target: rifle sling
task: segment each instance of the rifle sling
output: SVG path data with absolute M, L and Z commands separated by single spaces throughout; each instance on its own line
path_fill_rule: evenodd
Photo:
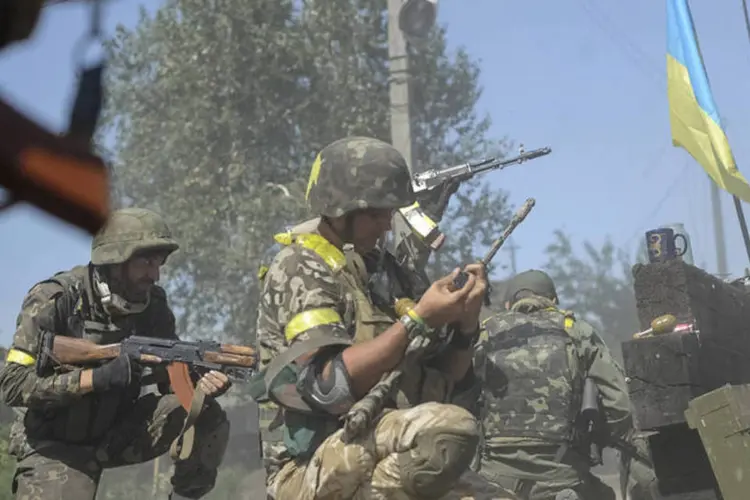
M 173 442 L 170 448 L 170 456 L 174 461 L 178 461 L 186 460 L 191 455 L 194 443 L 195 433 L 195 423 L 202 410 L 206 395 L 199 387 L 195 387 L 191 403 L 190 409 L 187 413 L 182 429 L 179 435 Z

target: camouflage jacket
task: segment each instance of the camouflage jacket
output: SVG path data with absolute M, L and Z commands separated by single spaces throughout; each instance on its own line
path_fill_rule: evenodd
M 79 266 L 34 285 L 26 295 L 16 322 L 16 330 L 6 363 L 0 373 L 0 393 L 5 404 L 26 409 L 23 424 L 24 432 L 35 438 L 83 442 L 93 439 L 102 434 L 128 401 L 132 402 L 138 395 L 140 388 L 135 386 L 130 393 L 80 394 L 80 374 L 83 368 L 68 370 L 53 369 L 41 375 L 37 374 L 35 364 L 42 333 L 47 332 L 86 339 L 99 344 L 115 343 L 130 335 L 140 335 L 176 338 L 174 316 L 168 305 L 165 292 L 157 286 L 153 286 L 148 306 L 143 312 L 126 316 L 112 317 L 106 313 L 98 302 L 98 296 L 91 284 L 91 266 Z
M 278 253 L 266 272 L 260 299 L 257 335 L 262 365 L 267 365 L 273 358 L 296 342 L 313 339 L 326 338 L 345 343 L 365 341 L 383 332 L 397 320 L 391 313 L 376 307 L 365 284 L 367 279 L 363 263 L 352 265 L 352 259 L 325 241 L 316 233 L 311 233 L 314 244 L 290 243 Z M 422 366 L 413 366 L 404 376 L 397 400 L 399 406 L 428 401 L 448 401 L 473 409 L 479 392 L 476 382 L 472 387 L 456 387 L 448 381 L 449 377 L 437 368 L 426 363 Z M 283 455 L 283 446 L 274 446 L 264 439 L 264 458 L 268 467 Z M 401 397 L 405 391 L 412 395 Z
M 632 422 L 624 373 L 592 326 L 568 312 L 560 311 L 550 302 L 533 303 L 533 299 L 523 299 L 526 307 L 493 315 L 482 324 L 486 327 L 481 334 L 475 362 L 479 378 L 483 380 L 483 413 L 482 424 L 488 436 L 484 448 L 524 445 L 539 445 L 549 441 L 544 437 L 546 426 L 535 438 L 532 432 L 509 436 L 501 429 L 503 417 L 492 414 L 488 401 L 503 394 L 513 394 L 513 397 L 526 400 L 532 412 L 544 413 L 546 422 L 566 413 L 572 421 L 580 405 L 583 379 L 587 376 L 592 378 L 598 387 L 609 432 L 616 437 L 626 437 Z M 523 364 L 529 378 L 540 379 L 525 385 L 520 381 L 509 380 L 498 368 L 497 363 L 509 366 Z M 529 348 L 511 347 L 506 336 L 518 334 L 512 330 L 524 324 L 532 325 L 526 331 L 539 338 L 525 344 Z M 523 350 L 534 350 L 534 359 L 546 358 L 537 364 L 524 361 Z M 556 360 L 554 345 L 562 346 L 564 356 Z M 535 377 L 533 373 L 537 370 L 550 370 Z M 506 386 L 513 383 L 517 385 L 515 393 Z M 557 324 L 558 337 L 553 333 Z

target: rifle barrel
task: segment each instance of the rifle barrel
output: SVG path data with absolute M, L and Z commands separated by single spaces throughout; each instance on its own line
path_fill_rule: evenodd
M 519 164 L 529 160 L 544 156 L 551 153 L 551 147 L 545 147 L 523 153 L 508 159 L 500 159 L 492 158 L 478 162 L 475 164 L 468 164 L 472 174 L 476 174 L 495 169 L 501 169 L 514 164 Z
M 445 182 L 451 180 L 465 180 L 472 177 L 477 174 L 496 169 L 501 169 L 514 164 L 519 164 L 551 153 L 551 147 L 546 147 L 522 153 L 514 157 L 506 159 L 502 159 L 494 157 L 488 158 L 474 162 L 469 162 L 440 169 L 431 169 L 418 173 L 413 176 L 413 183 L 415 191 L 419 192 L 432 189 Z

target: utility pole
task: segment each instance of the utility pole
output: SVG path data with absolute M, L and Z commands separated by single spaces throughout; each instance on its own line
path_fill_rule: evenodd
M 412 174 L 414 174 L 412 151 L 412 141 L 410 120 L 409 64 L 406 39 L 399 23 L 399 18 L 404 2 L 403 0 L 387 0 L 388 16 L 388 43 L 389 65 L 389 81 L 391 116 L 391 138 L 393 146 L 403 155 Z
M 388 20 L 389 88 L 391 130 L 391 142 L 394 148 L 400 152 L 405 159 L 411 175 L 415 174 L 412 148 L 412 140 L 410 116 L 410 78 L 407 39 L 425 39 L 436 20 L 437 8 L 437 0 L 387 0 Z M 398 248 L 405 244 L 413 255 L 414 264 L 422 270 L 430 254 L 430 248 L 415 249 L 408 241 L 413 232 L 403 214 L 397 210 L 392 220 L 392 238 L 393 248 Z M 437 248 L 445 238 L 440 234 Z
M 517 273 L 516 252 L 519 248 L 515 243 L 514 238 L 509 238 L 507 249 L 510 255 L 510 262 L 512 275 L 515 276 Z

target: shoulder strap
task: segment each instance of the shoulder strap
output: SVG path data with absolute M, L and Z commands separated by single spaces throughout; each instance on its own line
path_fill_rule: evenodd
M 63 289 L 62 293 L 66 298 L 71 300 L 72 314 L 81 314 L 81 318 L 88 319 L 90 315 L 89 310 L 92 299 L 85 290 L 90 289 L 88 285 L 89 271 L 87 267 L 80 266 L 68 271 L 64 271 L 56 273 L 51 277 L 40 283 L 50 282 L 58 285 Z M 83 276 L 76 276 L 76 271 L 81 272 Z
M 295 234 L 290 232 L 276 234 L 274 238 L 277 242 L 285 246 L 298 245 L 309 250 L 318 256 L 331 268 L 334 273 L 337 272 L 346 266 L 347 260 L 345 254 L 320 234 L 311 233 Z

